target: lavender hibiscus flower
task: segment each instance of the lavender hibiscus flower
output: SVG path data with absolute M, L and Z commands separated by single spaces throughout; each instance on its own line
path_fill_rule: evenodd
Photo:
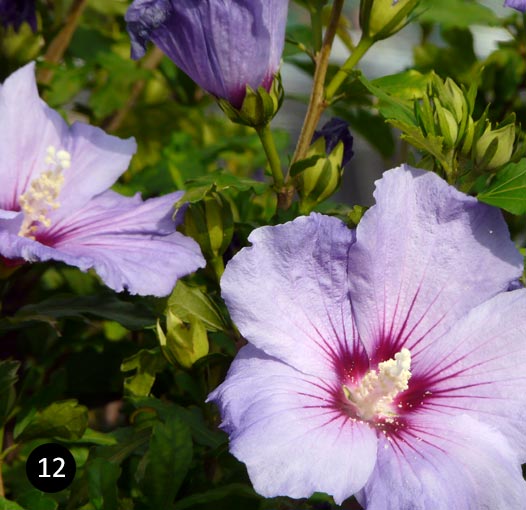
M 86 271 L 93 267 L 107 285 L 117 291 L 126 290 L 135 294 L 168 295 L 177 279 L 203 266 L 204 262 L 197 243 L 174 230 L 181 218 L 172 221 L 173 205 L 184 192 L 178 192 L 142 202 L 140 196 L 124 197 L 108 189 L 125 170 L 136 148 L 134 139 L 123 140 L 106 134 L 98 128 L 75 122 L 70 128 L 57 112 L 48 107 L 39 97 L 34 75 L 34 64 L 29 64 L 11 75 L 0 89 L 0 155 L 0 256 L 12 262 L 58 260 Z
M 517 10 L 522 12 L 526 12 L 526 0 L 506 0 L 505 3 L 505 7 L 510 7 Z
M 336 218 L 313 214 L 279 226 L 258 228 L 249 238 L 253 246 L 243 249 L 228 265 L 221 283 L 224 297 L 235 323 L 250 343 L 239 352 L 225 380 L 208 398 L 218 404 L 223 419 L 222 426 L 230 435 L 230 451 L 245 464 L 256 491 L 265 496 L 309 497 L 315 490 L 332 494 L 337 504 L 354 494 L 366 510 L 518 510 L 524 508 L 526 488 L 519 465 L 526 461 L 526 375 L 526 289 L 507 291 L 521 274 L 521 256 L 515 248 L 499 211 L 457 191 L 433 174 L 405 167 L 388 171 L 376 185 L 376 205 L 370 208 L 354 232 Z
M 16 31 L 18 31 L 23 22 L 27 22 L 36 33 L 37 28 L 37 23 L 35 11 L 35 5 L 34 0 L 0 0 L 0 23 L 6 27 L 13 26 Z
M 217 97 L 228 100 L 236 108 L 241 107 L 248 85 L 254 90 L 261 86 L 269 92 L 274 76 L 278 70 L 283 49 L 288 5 L 288 0 L 181 0 L 135 0 L 128 10 L 125 17 L 132 44 L 132 57 L 136 59 L 144 55 L 147 42 L 151 40 L 165 52 L 168 57 L 200 86 Z

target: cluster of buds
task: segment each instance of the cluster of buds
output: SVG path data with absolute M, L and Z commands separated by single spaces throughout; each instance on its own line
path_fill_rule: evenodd
M 459 87 L 451 78 L 444 80 L 433 74 L 427 94 L 419 101 L 415 101 L 414 108 L 415 121 L 418 128 L 416 133 L 412 127 L 395 121 L 391 123 L 404 132 L 403 137 L 428 154 L 423 159 L 423 166 L 432 165 L 440 165 L 451 182 L 469 173 L 469 180 L 485 172 L 495 172 L 502 166 L 515 158 L 516 134 L 515 116 L 513 114 L 499 124 L 492 124 L 487 116 L 487 110 L 475 121 L 473 117 L 477 88 L 475 83 L 468 89 Z

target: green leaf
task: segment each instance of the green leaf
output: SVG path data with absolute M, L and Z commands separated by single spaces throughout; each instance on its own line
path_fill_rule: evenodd
M 16 503 L 12 501 L 10 501 L 4 497 L 0 496 L 0 510 L 27 510 Z
M 183 321 L 188 322 L 192 316 L 201 320 L 209 331 L 219 331 L 226 330 L 227 326 L 219 308 L 201 288 L 192 286 L 180 280 L 179 280 L 168 301 L 168 309 Z
M 498 17 L 491 9 L 471 0 L 441 0 L 438 2 L 435 0 L 422 0 L 420 5 L 422 12 L 419 17 L 419 22 L 437 23 L 449 28 L 453 27 L 460 28 L 467 28 L 472 25 L 479 25 L 498 26 L 500 22 Z
M 395 119 L 410 125 L 416 125 L 416 123 L 410 101 L 404 100 L 390 94 L 380 87 L 366 79 L 362 73 L 358 73 L 358 78 L 363 85 L 375 96 L 379 99 L 379 103 L 378 108 L 381 114 L 387 119 Z
M 60 438 L 68 440 L 73 440 L 81 438 L 85 431 L 88 423 L 88 409 L 84 406 L 78 404 L 77 400 L 72 399 L 53 403 L 41 411 L 36 412 L 22 430 L 15 430 L 16 438 L 21 441 L 25 441 L 35 438 Z
M 14 386 L 18 379 L 17 372 L 20 366 L 19 361 L 13 361 L 8 360 L 4 361 L 0 361 L 0 428 L 3 426 L 14 404 L 16 396 Z
M 167 363 L 159 348 L 149 349 L 143 349 L 132 356 L 127 358 L 121 363 L 121 372 L 135 371 L 135 374 L 125 378 L 124 385 L 125 393 L 129 395 L 138 396 L 148 396 L 155 381 L 156 375 L 166 367 Z
M 48 495 L 45 494 L 38 490 L 34 489 L 27 489 L 22 493 L 18 499 L 20 503 L 29 509 L 34 510 L 56 510 L 58 507 L 58 502 Z
M 184 510 L 196 506 L 219 501 L 225 498 L 234 496 L 241 497 L 259 499 L 259 497 L 250 486 L 239 483 L 234 483 L 206 491 L 202 493 L 192 495 L 177 501 L 176 510 Z
M 88 483 L 88 492 L 90 500 L 95 510 L 118 510 L 118 503 L 117 482 L 120 476 L 121 470 L 120 466 L 103 458 L 99 457 L 88 461 L 86 467 L 86 472 Z
M 226 189 L 232 188 L 238 191 L 243 191 L 252 190 L 259 195 L 265 192 L 269 188 L 267 183 L 248 178 L 239 177 L 230 173 L 219 170 L 194 179 L 188 180 L 186 186 L 187 191 L 177 203 L 176 208 L 180 207 L 183 203 L 194 203 L 203 199 L 205 195 L 211 191 L 220 191 Z
M 22 323 L 38 321 L 52 324 L 58 319 L 66 317 L 76 317 L 89 320 L 93 317 L 113 320 L 132 330 L 142 329 L 155 324 L 155 318 L 143 304 L 123 301 L 113 295 L 71 296 L 58 295 L 36 304 L 26 305 L 19 310 L 16 315 L 7 319 L 11 328 Z
M 526 158 L 516 163 L 510 163 L 505 166 L 496 174 L 495 178 L 486 190 L 478 194 L 477 198 L 481 201 L 491 205 L 499 207 L 516 215 L 521 215 L 526 213 Z
M 157 423 L 153 428 L 148 451 L 145 458 L 145 469 L 141 482 L 141 486 L 150 508 L 161 508 L 165 509 L 170 507 L 189 469 L 193 455 L 192 439 L 190 431 L 186 424 L 179 418 L 175 417 L 163 423 Z
M 394 97 L 404 100 L 410 100 L 419 99 L 426 95 L 428 87 L 431 81 L 431 74 L 424 74 L 412 69 L 376 79 L 371 82 L 373 86 L 378 87 L 384 92 Z
M 130 400 L 137 409 L 142 407 L 155 409 L 162 420 L 167 422 L 173 419 L 179 419 L 187 425 L 191 429 L 192 436 L 196 443 L 215 449 L 224 445 L 227 441 L 227 437 L 225 433 L 217 428 L 211 429 L 208 427 L 200 409 L 196 408 L 187 408 L 174 404 L 168 404 L 158 399 L 151 397 L 145 398 L 131 398 Z

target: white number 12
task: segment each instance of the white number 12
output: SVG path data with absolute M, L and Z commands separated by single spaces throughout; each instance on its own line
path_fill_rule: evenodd
M 47 458 L 42 458 L 38 463 L 42 463 L 43 465 L 43 474 L 39 475 L 39 477 L 63 477 L 67 476 L 64 474 L 60 474 L 65 465 L 65 463 L 64 459 L 60 457 L 57 457 L 53 459 L 53 463 L 57 461 L 60 463 L 60 467 L 56 470 L 54 474 L 52 475 L 47 474 Z

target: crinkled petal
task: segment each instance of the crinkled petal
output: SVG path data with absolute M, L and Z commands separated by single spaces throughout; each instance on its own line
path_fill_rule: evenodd
M 405 166 L 386 172 L 377 185 L 375 195 L 376 203 L 363 217 L 356 231 L 356 242 L 350 250 L 349 261 L 350 284 L 353 313 L 361 338 L 374 362 L 390 358 L 404 346 L 410 349 L 421 348 L 439 338 L 450 326 L 470 309 L 500 292 L 507 290 L 511 282 L 519 278 L 522 270 L 522 257 L 511 242 L 507 227 L 498 209 L 479 203 L 476 199 L 461 193 L 434 174 Z
M 246 84 L 255 89 L 262 85 L 268 89 L 272 77 L 278 70 L 283 46 L 288 4 L 287 0 L 229 0 L 220 2 L 185 0 L 135 0 L 125 15 L 132 43 L 132 56 L 137 59 L 144 54 L 146 43 L 151 39 L 187 74 L 199 85 L 216 96 L 227 99 L 239 108 L 245 94 Z
M 34 74 L 34 63 L 30 63 L 14 73 L 8 78 L 0 89 L 0 126 L 2 133 L 0 140 L 0 180 L 3 184 L 0 188 L 0 209 L 15 211 L 19 210 L 19 198 L 27 189 L 31 182 L 47 169 L 46 161 L 47 149 L 50 146 L 71 152 L 71 168 L 64 170 L 64 186 L 60 194 L 60 208 L 52 214 L 52 217 L 66 216 L 72 211 L 82 206 L 92 197 L 108 189 L 126 169 L 136 148 L 134 139 L 123 140 L 106 134 L 99 128 L 80 123 L 76 123 L 70 128 L 58 113 L 47 106 L 39 97 Z
M 363 490 L 356 496 L 366 510 L 523 510 L 526 499 L 526 484 L 523 479 L 520 464 L 514 451 L 504 436 L 498 431 L 466 415 L 434 420 L 422 420 L 411 430 L 414 435 L 404 434 L 405 439 L 392 443 L 383 437 L 379 442 L 377 464 L 371 477 Z
M 295 498 L 309 497 L 313 492 L 325 492 L 332 495 L 338 504 L 364 486 L 375 465 L 377 440 L 375 432 L 367 425 L 354 421 L 332 405 L 332 388 L 330 383 L 304 374 L 250 346 L 246 346 L 240 352 L 233 363 L 225 382 L 208 397 L 219 405 L 223 419 L 223 426 L 231 435 L 230 450 L 237 458 L 245 463 L 251 480 L 256 491 L 266 497 L 285 495 Z
M 470 412 L 483 421 L 496 427 L 503 432 L 519 455 L 521 462 L 526 462 L 526 436 L 523 429 L 526 418 L 526 330 L 526 289 L 500 294 L 474 309 L 457 323 L 439 342 L 413 354 L 413 373 L 412 382 L 427 387 L 429 394 L 424 401 L 426 409 L 442 413 L 453 414 Z
M 172 220 L 173 205 L 182 195 L 182 191 L 142 202 L 139 197 L 124 197 L 111 191 L 94 198 L 83 208 L 37 235 L 37 241 L 8 233 L 8 229 L 0 229 L 0 253 L 7 258 L 23 258 L 30 261 L 58 260 L 85 270 L 93 267 L 106 285 L 117 291 L 127 290 L 133 294 L 163 296 L 169 294 L 178 278 L 204 266 L 205 262 L 195 241 L 175 231 L 175 224 Z
M 355 350 L 352 319 L 348 295 L 347 261 L 349 248 L 354 241 L 354 234 L 339 219 L 312 213 L 309 217 L 300 217 L 291 222 L 273 227 L 262 227 L 252 232 L 248 240 L 254 245 L 239 252 L 228 264 L 221 281 L 222 294 L 234 321 L 245 338 L 266 353 L 277 358 L 306 373 L 334 377 L 335 369 L 347 353 Z

